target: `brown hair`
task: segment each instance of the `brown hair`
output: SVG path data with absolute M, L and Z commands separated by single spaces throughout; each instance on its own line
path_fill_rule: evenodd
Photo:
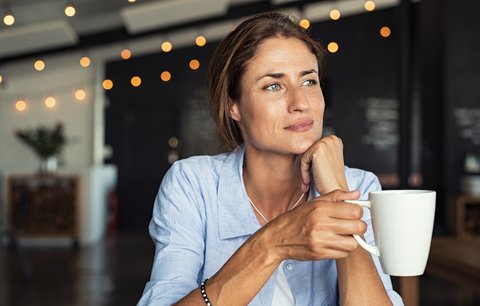
M 208 74 L 208 87 L 211 111 L 221 140 L 230 150 L 244 142 L 239 126 L 230 116 L 229 98 L 233 100 L 239 99 L 241 94 L 241 86 L 240 81 L 247 63 L 254 55 L 259 45 L 268 38 L 277 37 L 296 38 L 304 42 L 311 51 L 317 58 L 319 65 L 322 63 L 324 51 L 321 45 L 310 37 L 305 29 L 294 23 L 288 16 L 275 12 L 269 12 L 256 15 L 245 20 L 222 40 L 211 58 Z

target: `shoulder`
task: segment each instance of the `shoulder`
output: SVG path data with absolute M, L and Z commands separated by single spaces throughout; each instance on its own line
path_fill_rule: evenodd
M 167 172 L 163 180 L 162 185 L 169 184 L 173 181 L 189 182 L 190 184 L 195 185 L 199 184 L 202 185 L 212 180 L 217 181 L 225 165 L 226 160 L 236 152 L 229 152 L 216 155 L 210 155 L 194 156 L 179 160 L 174 163 Z
M 202 172 L 208 169 L 210 171 L 217 172 L 222 167 L 224 162 L 230 153 L 221 153 L 223 154 L 213 155 L 193 156 L 175 162 L 172 166 L 170 171 L 177 172 Z
M 359 190 L 362 194 L 361 198 L 368 195 L 369 192 L 382 189 L 378 179 L 376 175 L 371 172 L 356 168 L 352 168 L 345 166 L 345 174 L 350 190 Z

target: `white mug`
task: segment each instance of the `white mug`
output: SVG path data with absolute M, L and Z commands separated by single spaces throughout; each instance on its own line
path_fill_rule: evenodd
M 429 253 L 433 229 L 435 209 L 436 192 L 428 190 L 387 190 L 371 192 L 367 201 L 355 200 L 344 201 L 357 204 L 370 209 L 371 213 L 374 237 L 377 246 L 368 245 L 358 234 L 353 236 L 365 250 L 379 257 L 384 272 L 394 276 L 414 276 L 423 274 L 425 269 Z

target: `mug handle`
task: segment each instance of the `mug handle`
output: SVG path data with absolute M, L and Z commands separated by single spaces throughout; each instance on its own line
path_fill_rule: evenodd
M 380 256 L 380 253 L 378 247 L 373 245 L 370 245 L 358 235 L 354 234 L 353 236 L 360 245 L 361 246 L 367 251 L 374 255 L 379 256 Z M 355 204 L 371 209 L 371 202 L 367 200 L 366 201 L 358 200 L 345 200 L 344 202 Z

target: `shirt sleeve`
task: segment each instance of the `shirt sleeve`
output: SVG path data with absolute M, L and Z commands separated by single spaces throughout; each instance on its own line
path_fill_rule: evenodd
M 384 273 L 382 268 L 378 257 L 372 254 L 372 258 L 386 290 L 387 294 L 388 294 L 393 305 L 398 306 L 403 306 L 404 304 L 402 299 L 398 293 L 394 291 L 392 284 L 391 279 L 389 275 Z M 360 199 L 364 200 L 368 199 L 368 194 L 373 191 L 381 190 L 381 186 L 377 177 L 373 173 L 369 172 L 365 172 L 365 177 L 363 181 L 363 188 L 359 188 L 362 194 Z M 368 227 L 364 235 L 365 241 L 369 244 L 374 244 L 374 236 L 372 226 L 370 211 L 366 208 L 364 208 L 364 212 L 363 221 L 367 223 Z
M 181 163 L 175 163 L 165 175 L 154 203 L 153 216 L 149 226 L 149 232 L 155 244 L 155 255 L 150 280 L 146 285 L 142 297 L 136 306 L 155 305 L 170 305 L 178 301 L 198 286 L 198 276 L 204 261 L 204 237 L 205 233 L 204 216 L 200 208 L 201 196 L 194 186 L 198 186 L 194 176 L 187 174 Z

